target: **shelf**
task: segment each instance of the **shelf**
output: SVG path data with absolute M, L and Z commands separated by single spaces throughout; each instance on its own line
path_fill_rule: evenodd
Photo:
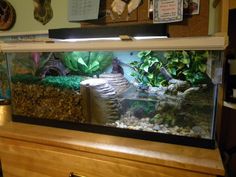
M 100 41 L 72 42 L 55 42 L 51 41 L 47 42 L 34 42 L 36 41 L 31 42 L 27 41 L 28 42 L 20 42 L 0 43 L 1 52 L 7 52 L 5 53 L 16 52 L 36 52 L 34 51 L 43 52 L 50 52 L 83 51 L 112 51 L 119 50 L 123 51 L 132 50 L 157 50 L 161 51 L 172 50 L 224 50 L 227 45 L 227 40 L 225 37 L 215 36 L 211 37 L 207 36 L 208 37 L 196 37 L 178 38 L 156 39 L 135 40 L 129 41 L 104 41 L 106 40 Z
M 182 169 L 182 170 L 198 172 L 203 175 L 186 175 L 189 176 L 210 176 L 212 177 L 217 175 L 224 176 L 224 170 L 218 149 L 212 149 L 212 150 L 200 148 L 183 146 L 142 140 L 106 135 L 77 131 L 48 127 L 27 124 L 11 122 L 1 127 L 0 132 L 0 154 L 12 154 L 12 152 L 16 154 L 16 151 L 13 152 L 13 147 L 11 144 L 10 148 L 2 148 L 6 146 L 6 142 L 15 141 L 14 145 L 18 144 L 24 149 L 23 142 L 38 144 L 33 148 L 38 148 L 38 154 L 43 150 L 42 145 L 47 145 L 48 150 L 43 152 L 52 152 L 53 147 L 59 149 L 60 154 L 67 154 L 64 153 L 72 150 L 74 151 L 86 153 L 87 155 L 86 160 L 90 157 L 94 158 L 98 156 L 105 158 L 116 159 L 108 164 L 120 162 L 120 164 L 122 159 L 130 163 L 131 161 L 146 164 L 151 164 L 156 166 L 158 168 L 148 168 L 154 171 L 159 170 L 158 166 L 162 166 L 166 169 Z M 172 175 L 164 175 L 165 176 L 179 176 L 173 172 Z M 76 156 L 74 155 L 70 160 L 71 163 Z M 22 158 L 25 154 L 22 150 L 21 152 Z M 119 171 L 123 168 L 119 164 Z M 32 147 L 27 150 L 32 152 Z M 94 165 L 93 161 L 91 159 L 91 165 Z M 141 171 L 148 171 L 145 168 Z M 101 159 L 97 162 L 102 163 Z M 48 158 L 52 160 L 56 158 Z M 120 176 L 127 176 L 125 175 L 117 175 Z M 19 144 L 20 141 L 23 145 Z M 10 158 L 5 155 L 4 157 Z M 162 175 L 155 175 L 158 176 L 164 176 Z M 184 176 L 182 172 L 181 176 Z
M 236 110 L 236 103 L 232 103 L 224 101 L 223 106 L 228 107 L 226 108 L 230 108 Z

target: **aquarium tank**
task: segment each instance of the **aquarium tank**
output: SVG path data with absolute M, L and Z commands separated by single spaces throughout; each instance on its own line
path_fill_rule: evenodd
M 6 58 L 3 53 L 0 53 L 0 106 L 3 105 L 9 105 L 11 101 L 10 92 L 9 82 L 7 61 Z
M 100 51 L 40 52 L 8 52 L 4 61 L 1 57 L 1 71 L 5 70 L 6 62 L 8 62 L 12 100 L 13 121 L 26 122 L 73 129 L 89 131 L 150 140 L 205 147 L 214 147 L 215 116 L 217 93 L 217 86 L 216 79 L 209 77 L 212 71 L 209 66 L 210 58 L 219 56 L 220 51 L 186 50 L 172 50 L 164 51 L 146 50 Z M 1 99 L 9 99 L 10 91 L 6 79 L 6 75 L 1 74 Z
M 2 53 L 0 53 L 0 126 L 4 125 L 5 124 L 11 120 L 11 95 L 10 91 L 9 72 L 8 63 L 6 59 L 6 56 Z

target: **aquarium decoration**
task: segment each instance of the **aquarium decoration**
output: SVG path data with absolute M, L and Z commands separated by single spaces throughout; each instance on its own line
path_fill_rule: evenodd
M 184 138 L 196 139 L 205 141 L 209 140 L 212 148 L 213 143 L 215 107 L 216 95 L 216 87 L 206 73 L 208 53 L 207 51 L 169 51 L 165 52 L 143 50 L 145 51 L 96 51 L 50 52 L 19 53 L 8 55 L 9 59 L 11 75 L 11 88 L 13 113 L 16 121 L 26 120 L 31 121 L 36 120 L 41 122 L 56 121 L 56 125 L 61 123 L 62 125 L 69 124 L 75 129 L 83 130 L 83 127 L 88 127 L 93 131 L 97 130 L 113 132 L 125 134 L 132 132 L 132 137 L 155 140 L 159 140 L 162 135 Z
M 99 75 L 100 74 L 112 63 L 113 57 L 112 52 L 72 52 L 68 53 L 64 53 L 64 57 L 63 61 L 66 67 L 70 69 L 71 72 L 82 75 L 87 76 Z

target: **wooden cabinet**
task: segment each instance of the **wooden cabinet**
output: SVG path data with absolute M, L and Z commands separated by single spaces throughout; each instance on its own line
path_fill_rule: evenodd
M 177 145 L 140 140 L 83 132 L 47 127 L 18 123 L 11 122 L 1 127 L 0 132 L 0 156 L 2 164 L 3 172 L 4 177 L 24 177 L 28 176 L 41 177 L 67 177 L 72 171 L 76 176 L 93 177 L 129 177 L 133 176 L 140 177 L 207 177 L 212 177 L 225 174 L 221 161 L 218 149 L 211 150 Z

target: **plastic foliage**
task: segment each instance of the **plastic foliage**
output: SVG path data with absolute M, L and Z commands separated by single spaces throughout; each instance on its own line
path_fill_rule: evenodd
M 206 51 L 173 51 L 171 52 L 166 52 L 164 55 L 165 59 L 168 61 L 166 67 L 169 73 L 176 79 L 184 80 L 189 82 L 192 86 L 193 85 L 203 84 L 207 79 L 208 78 L 206 73 L 207 65 L 208 52 Z
M 160 57 L 159 57 L 157 52 L 149 51 L 142 51 L 138 53 L 138 57 L 140 58 L 140 61 L 134 61 L 129 64 L 133 67 L 134 71 L 131 75 L 132 76 L 140 83 L 144 85 L 153 86 L 157 86 L 166 85 L 167 83 L 163 76 L 160 74 L 160 70 L 163 65 L 164 62 L 160 60 Z
M 71 52 L 67 53 L 64 53 L 63 61 L 64 65 L 68 68 L 74 73 L 79 74 L 85 76 L 89 76 L 98 75 L 102 73 L 107 67 L 111 65 L 113 58 L 113 53 L 111 52 Z
M 165 52 L 161 58 L 160 53 L 152 51 L 142 51 L 137 54 L 141 61 L 134 61 L 130 63 L 134 70 L 134 71 L 131 75 L 140 83 L 144 85 L 157 87 L 158 86 L 167 86 L 168 82 L 165 78 L 161 72 L 162 67 L 166 69 L 173 78 L 186 81 L 192 85 L 196 85 L 201 84 L 207 81 L 207 73 L 206 75 L 208 51 L 177 51 Z
M 40 71 L 45 65 L 49 59 L 51 57 L 52 53 L 44 53 L 35 52 L 31 53 L 22 53 L 17 56 L 18 57 L 15 61 L 15 63 L 19 68 L 23 68 L 28 71 L 28 74 L 33 74 L 31 75 L 38 76 L 40 72 Z

